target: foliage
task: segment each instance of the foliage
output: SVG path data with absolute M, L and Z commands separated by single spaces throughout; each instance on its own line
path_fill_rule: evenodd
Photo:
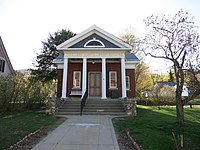
M 119 132 L 128 131 L 131 133 L 132 137 L 134 137 L 139 145 L 141 145 L 141 149 L 148 150 L 170 150 L 175 149 L 175 144 L 173 134 L 176 136 L 183 134 L 183 141 L 184 149 L 197 150 L 200 146 L 199 138 L 200 140 L 200 107 L 195 107 L 192 109 L 188 108 L 184 109 L 185 113 L 185 124 L 181 127 L 176 123 L 174 121 L 176 117 L 175 108 L 171 107 L 161 106 L 161 110 L 159 110 L 154 106 L 140 106 L 137 110 L 137 116 L 133 118 L 134 117 L 122 118 L 118 118 L 114 119 L 114 126 Z
M 56 46 L 57 46 L 67 40 L 74 36 L 75 36 L 75 34 L 69 30 L 61 29 L 63 30 L 59 30 L 53 34 L 49 34 L 49 36 L 46 41 L 42 41 L 43 46 L 41 50 L 40 54 L 38 54 L 35 65 L 36 66 L 36 70 L 32 69 L 32 75 L 36 77 L 36 79 L 41 81 L 44 82 L 48 82 L 54 79 L 56 79 L 57 75 L 56 68 L 55 70 L 55 65 L 53 62 L 53 61 L 59 54 L 56 48 Z
M 172 103 L 170 104 L 175 103 L 175 87 L 166 85 L 165 85 L 160 89 L 159 98 L 160 96 L 160 101 L 166 104 L 167 103 Z
M 194 25 L 193 17 L 186 12 L 186 13 L 181 10 L 172 17 L 168 17 L 164 15 L 160 17 L 161 16 L 153 16 L 148 17 L 145 21 L 146 26 L 150 27 L 150 33 L 146 35 L 146 36 L 143 42 L 145 47 L 145 53 L 155 58 L 162 58 L 167 60 L 173 64 L 173 65 L 177 87 L 176 90 L 176 99 L 177 117 L 177 121 L 179 124 L 183 124 L 184 120 L 183 105 L 192 99 L 200 93 L 200 89 L 198 88 L 194 89 L 193 92 L 187 98 L 183 100 L 181 96 L 183 87 L 185 81 L 184 68 L 188 67 L 190 71 L 191 70 L 195 70 L 194 68 L 199 64 L 198 60 L 199 52 L 199 46 L 200 42 L 199 35 L 197 31 L 197 26 Z M 199 84 L 197 80 L 195 80 Z M 195 88 L 197 86 L 192 87 Z
M 175 87 L 170 86 L 166 85 L 165 85 L 162 87 L 157 86 L 153 88 L 155 89 L 151 91 L 145 91 L 148 93 L 145 95 L 143 95 L 143 99 L 138 101 L 138 104 L 147 105 L 161 106 L 164 105 L 175 105 Z
M 55 90 L 56 84 L 55 86 L 55 81 L 50 82 L 52 83 L 47 83 L 45 84 L 40 81 L 36 80 L 36 79 L 29 76 L 28 77 L 18 72 L 17 71 L 16 75 L 10 75 L 6 77 L 0 76 L 0 110 L 3 111 L 18 111 L 27 109 L 31 109 L 38 108 L 44 105 L 45 105 L 45 101 L 47 97 L 54 96 L 55 94 Z
M 4 149 L 9 147 L 10 145 L 14 144 L 25 136 L 35 131 L 40 128 L 51 128 L 55 123 L 57 119 L 51 116 L 44 114 L 33 112 L 21 112 L 23 113 L 9 114 L 11 115 L 1 116 L 0 119 L 0 128 L 1 126 L 0 135 L 0 149 Z
M 169 76 L 169 80 L 167 81 L 171 82 L 174 82 L 174 75 L 171 70 L 170 68 Z
M 140 100 L 142 96 L 141 93 L 144 91 L 148 91 L 153 89 L 153 85 L 151 81 L 149 70 L 149 68 L 145 62 L 141 61 L 136 67 L 136 77 L 135 82 L 136 80 L 136 88 L 137 96 Z

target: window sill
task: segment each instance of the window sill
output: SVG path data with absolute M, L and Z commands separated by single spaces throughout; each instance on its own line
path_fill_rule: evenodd
M 81 90 L 81 88 L 79 87 L 73 87 L 72 90 Z
M 117 88 L 111 87 L 113 88 L 109 88 L 109 90 L 118 90 L 118 88 Z

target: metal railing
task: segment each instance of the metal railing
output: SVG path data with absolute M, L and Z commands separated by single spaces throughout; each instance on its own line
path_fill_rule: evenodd
M 85 105 L 88 95 L 88 91 L 86 90 L 83 97 L 82 96 L 81 102 L 81 106 L 80 115 L 82 115 L 83 109 Z

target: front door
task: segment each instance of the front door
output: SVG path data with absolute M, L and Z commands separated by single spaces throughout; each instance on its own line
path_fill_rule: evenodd
M 93 73 L 89 73 L 89 96 L 101 96 L 101 73 L 97 72 Z

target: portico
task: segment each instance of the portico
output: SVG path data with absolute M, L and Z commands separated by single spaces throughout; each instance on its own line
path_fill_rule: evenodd
M 135 55 L 129 52 L 132 47 L 124 42 L 103 30 L 96 26 L 93 26 L 79 34 L 63 43 L 58 46 L 57 48 L 60 54 L 54 61 L 57 65 L 58 73 L 58 97 L 65 99 L 70 96 L 78 96 L 82 97 L 87 90 L 89 97 L 101 97 L 101 99 L 107 99 L 107 97 L 111 97 L 112 91 L 117 91 L 119 97 L 122 98 L 130 97 L 134 97 L 135 91 L 135 66 L 139 61 Z

